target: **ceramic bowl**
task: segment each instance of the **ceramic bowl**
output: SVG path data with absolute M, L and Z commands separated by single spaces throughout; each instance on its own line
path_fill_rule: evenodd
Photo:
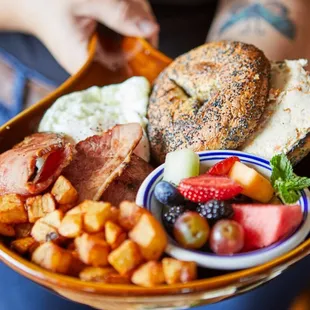
M 308 212 L 309 204 L 309 190 L 302 191 L 300 200 L 298 201 L 303 213 L 303 219 L 301 225 L 289 235 L 277 242 L 267 247 L 253 251 L 231 255 L 218 255 L 197 250 L 190 250 L 180 247 L 171 236 L 168 236 L 169 240 L 169 244 L 165 252 L 175 258 L 183 260 L 194 261 L 202 267 L 224 270 L 233 270 L 253 267 L 267 262 L 284 254 L 294 248 L 304 240 L 310 231 L 310 216 Z M 271 173 L 271 169 L 269 161 L 259 157 L 241 152 L 233 151 L 223 151 L 206 151 L 198 153 L 200 161 L 200 171 L 203 172 L 218 162 L 226 158 L 233 156 L 238 156 L 243 163 L 256 170 L 269 179 Z M 153 171 L 145 180 L 138 191 L 136 203 L 150 211 L 162 223 L 162 211 L 163 205 L 157 201 L 154 195 L 154 189 L 157 183 L 163 179 L 164 168 L 164 164 Z
M 215 271 L 206 278 L 200 273 L 200 279 L 186 284 L 164 285 L 153 288 L 144 288 L 131 285 L 112 285 L 82 282 L 78 279 L 49 272 L 24 259 L 0 242 L 0 260 L 20 274 L 67 299 L 87 305 L 97 309 L 114 310 L 128 310 L 184 308 L 213 303 L 218 301 L 244 292 L 254 288 L 268 281 L 277 276 L 287 268 L 310 253 L 310 238 L 296 248 L 262 265 L 244 270 L 232 272 L 223 272 Z M 50 95 L 0 127 L 0 152 L 6 151 L 26 136 L 36 131 L 39 122 L 44 113 L 60 96 L 95 85 L 105 85 L 116 82 L 120 82 L 131 76 L 138 75 L 145 76 L 152 82 L 161 71 L 170 63 L 171 59 L 151 47 L 146 41 L 136 38 L 124 38 L 112 45 L 109 38 L 98 38 L 95 34 L 90 43 L 88 60 L 78 73 L 70 78 Z M 96 55 L 99 40 L 103 47 L 113 46 L 121 51 L 125 60 L 124 67 L 108 69 Z M 310 160 L 308 156 L 297 168 L 297 173 L 304 175 L 310 172 Z

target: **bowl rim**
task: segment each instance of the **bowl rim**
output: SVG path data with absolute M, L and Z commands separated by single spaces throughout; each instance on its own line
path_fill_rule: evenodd
M 112 296 L 121 296 L 128 295 L 135 297 L 157 296 L 175 294 L 184 294 L 194 292 L 210 291 L 223 288 L 237 283 L 241 284 L 256 277 L 260 280 L 262 279 L 262 274 L 267 278 L 271 272 L 276 272 L 280 267 L 285 268 L 310 253 L 310 238 L 293 250 L 278 258 L 272 260 L 262 265 L 239 271 L 235 271 L 228 274 L 218 276 L 210 278 L 196 280 L 185 284 L 165 285 L 152 288 L 146 288 L 133 285 L 104 284 L 84 282 L 76 278 L 50 272 L 36 265 L 17 254 L 0 242 L 0 259 L 3 263 L 22 275 L 31 280 L 46 287 L 76 291 L 81 291 L 91 294 L 100 294 Z M 49 95 L 34 105 L 25 110 L 0 127 L 0 132 L 5 130 L 18 119 L 27 115 L 37 106 L 42 104 L 47 100 L 53 100 L 63 93 L 66 89 L 73 86 L 80 77 L 82 77 L 89 68 L 95 57 L 98 39 L 96 32 L 90 40 L 89 49 L 89 56 L 86 62 L 78 72 Z M 137 38 L 139 42 L 160 57 L 169 58 L 155 49 L 143 39 Z
M 290 234 L 267 247 L 243 253 L 238 253 L 234 255 L 218 255 L 214 253 L 210 253 L 197 250 L 186 249 L 182 247 L 167 233 L 168 239 L 168 246 L 165 253 L 180 260 L 187 256 L 186 260 L 196 261 L 202 267 L 214 269 L 231 271 L 253 267 L 270 260 L 275 257 L 279 257 L 293 249 L 304 241 L 310 230 L 310 216 L 309 212 L 310 194 L 309 190 L 302 190 L 300 198 L 297 203 L 301 206 L 303 214 L 303 219 L 299 226 L 294 229 Z M 242 162 L 250 164 L 254 167 L 258 167 L 263 169 L 267 172 L 271 172 L 271 168 L 270 161 L 256 155 L 240 151 L 232 150 L 208 150 L 198 152 L 200 163 L 211 161 L 219 161 L 231 156 L 239 156 Z M 152 213 L 153 209 L 151 200 L 154 195 L 154 185 L 162 178 L 164 170 L 164 164 L 161 164 L 147 176 L 140 187 L 137 194 L 136 203 Z

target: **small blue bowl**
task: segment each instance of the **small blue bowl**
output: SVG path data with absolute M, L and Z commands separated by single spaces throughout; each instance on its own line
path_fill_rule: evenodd
M 253 267 L 267 262 L 293 249 L 305 239 L 310 230 L 310 217 L 308 211 L 310 200 L 309 198 L 310 194 L 308 190 L 304 190 L 298 203 L 303 211 L 303 220 L 297 229 L 288 236 L 269 246 L 261 249 L 249 252 L 231 255 L 220 255 L 199 251 L 185 249 L 181 247 L 168 235 L 169 243 L 166 249 L 167 254 L 178 259 L 188 261 L 194 261 L 201 266 L 214 269 L 231 270 L 241 269 Z M 242 162 L 253 168 L 266 177 L 270 179 L 271 171 L 270 162 L 257 156 L 237 151 L 222 151 L 206 151 L 198 153 L 200 160 L 200 172 L 202 173 L 218 162 L 228 157 L 234 156 L 238 156 Z M 137 204 L 147 209 L 162 223 L 162 211 L 163 205 L 158 202 L 154 196 L 154 189 L 156 184 L 163 179 L 164 164 L 156 169 L 145 179 L 138 192 L 136 200 Z

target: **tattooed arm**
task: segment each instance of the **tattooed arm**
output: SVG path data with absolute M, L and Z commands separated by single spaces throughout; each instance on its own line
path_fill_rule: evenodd
M 310 0 L 221 0 L 216 16 L 207 39 L 208 41 L 225 40 L 236 40 L 254 44 L 265 52 L 267 57 L 274 60 L 301 58 L 306 58 L 310 59 L 310 38 L 308 34 L 310 31 Z

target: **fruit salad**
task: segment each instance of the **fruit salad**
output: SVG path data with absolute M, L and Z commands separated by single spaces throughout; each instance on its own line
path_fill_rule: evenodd
M 228 157 L 209 168 L 207 172 L 199 173 L 200 165 L 199 156 L 189 149 L 185 149 L 169 153 L 166 158 L 163 180 L 156 184 L 154 194 L 157 200 L 163 205 L 162 212 L 162 220 L 168 233 L 181 246 L 188 249 L 211 252 L 221 255 L 228 255 L 255 250 L 266 247 L 278 241 L 292 233 L 302 223 L 303 213 L 298 202 L 302 189 L 310 186 L 310 179 L 297 176 L 293 173 L 292 165 L 285 155 L 280 154 L 273 157 L 270 163 L 272 168 L 271 179 L 267 178 L 254 169 L 243 163 L 235 156 Z

